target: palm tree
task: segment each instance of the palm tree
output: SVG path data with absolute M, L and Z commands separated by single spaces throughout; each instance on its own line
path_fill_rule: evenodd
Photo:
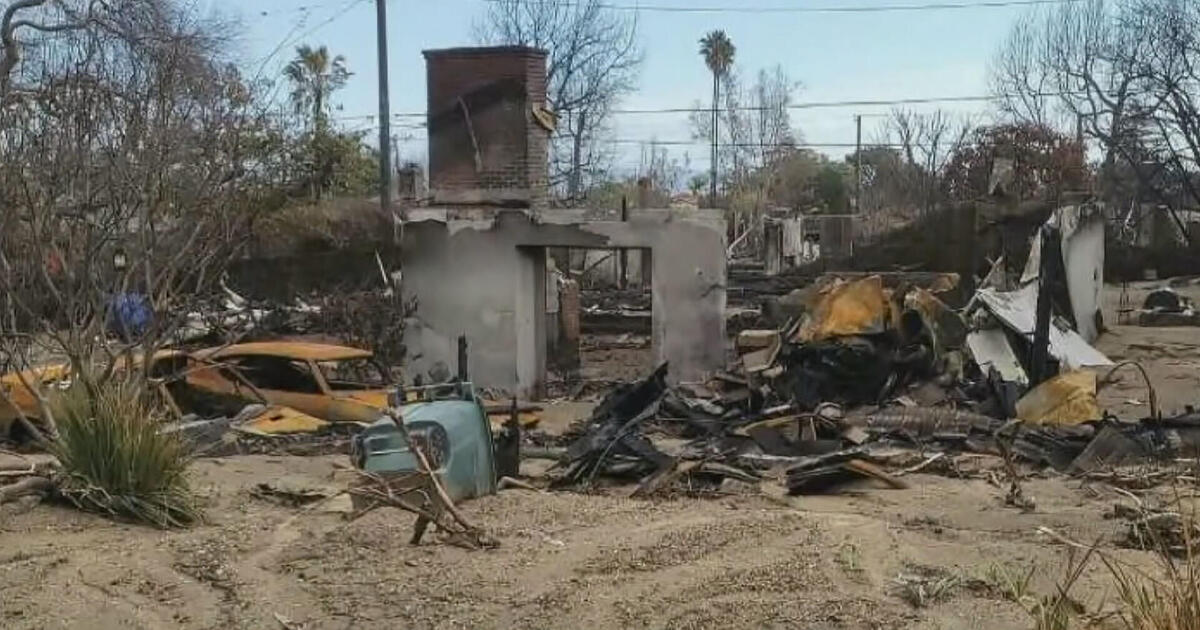
M 700 41 L 700 53 L 713 76 L 711 150 L 710 203 L 715 203 L 717 188 L 718 146 L 719 137 L 718 133 L 719 125 L 718 109 L 720 92 L 720 80 L 727 75 L 733 63 L 736 50 L 734 44 L 723 30 L 715 30 L 706 34 Z
M 328 118 L 327 111 L 331 94 L 345 85 L 351 74 L 346 68 L 343 55 L 331 56 L 326 46 L 314 48 L 305 44 L 296 48 L 296 57 L 284 68 L 284 75 L 292 84 L 291 99 L 298 115 L 308 111 L 311 147 L 313 161 L 310 185 L 314 199 L 319 201 L 326 177 L 321 174 L 327 170 L 324 147 L 328 147 Z
M 323 130 L 328 121 L 326 111 L 330 94 L 344 86 L 351 74 L 346 68 L 345 59 L 342 55 L 331 57 L 326 45 L 315 48 L 305 45 L 296 48 L 296 57 L 285 67 L 284 75 L 292 84 L 293 90 L 290 96 L 297 114 L 311 109 L 310 124 L 315 131 Z

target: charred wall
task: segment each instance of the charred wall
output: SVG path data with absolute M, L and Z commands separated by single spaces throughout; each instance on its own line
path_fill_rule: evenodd
M 466 335 L 470 347 L 472 381 L 535 396 L 546 366 L 545 321 L 545 264 L 547 248 L 643 248 L 652 250 L 652 336 L 657 360 L 671 362 L 670 375 L 675 380 L 699 379 L 706 371 L 722 368 L 725 360 L 725 225 L 718 213 L 638 210 L 626 221 L 587 221 L 581 214 L 563 210 L 539 214 L 517 211 L 457 216 L 452 212 L 433 210 L 415 213 L 405 231 L 404 268 L 406 291 L 419 296 L 420 308 L 406 331 L 411 370 L 420 373 L 440 361 L 454 366 L 457 336 Z

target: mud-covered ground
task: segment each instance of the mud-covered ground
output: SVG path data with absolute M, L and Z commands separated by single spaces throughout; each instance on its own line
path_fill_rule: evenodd
M 380 509 L 349 523 L 341 512 L 343 496 L 311 507 L 289 507 L 254 495 L 255 484 L 268 480 L 337 491 L 350 479 L 345 457 L 251 456 L 197 461 L 193 480 L 209 502 L 210 522 L 185 531 L 163 531 L 123 524 L 53 505 L 0 507 L 0 628 L 312 628 L 798 628 L 1031 629 L 1030 615 L 995 588 L 998 573 L 1037 570 L 1031 591 L 1048 594 L 1064 570 L 1068 549 L 1037 530 L 1044 526 L 1079 541 L 1114 543 L 1126 534 L 1126 525 L 1105 515 L 1128 496 L 1103 484 L 1048 475 L 1027 480 L 1023 489 L 1037 507 L 1030 513 L 1004 504 L 1005 486 L 988 483 L 986 471 L 1000 469 L 994 459 L 965 457 L 962 468 L 984 472 L 965 479 L 922 473 L 907 476 L 911 489 L 889 491 L 866 481 L 834 495 L 788 498 L 773 492 L 700 498 L 628 499 L 620 487 L 591 495 L 510 490 L 462 505 L 465 513 L 502 541 L 498 550 L 469 551 L 428 538 L 420 547 L 407 544 L 413 519 L 405 512 Z M 1200 329 L 1144 329 L 1117 325 L 1098 345 L 1114 358 L 1144 362 L 1168 411 L 1200 399 Z M 1131 419 L 1147 413 L 1145 388 L 1133 372 L 1100 395 L 1107 408 Z M 1111 583 L 1100 564 L 1092 563 L 1077 591 L 1086 602 L 1112 595 Z M 1148 551 L 1117 550 L 1119 557 L 1150 567 L 1154 558 Z M 917 589 L 925 593 L 920 606 L 911 603 Z

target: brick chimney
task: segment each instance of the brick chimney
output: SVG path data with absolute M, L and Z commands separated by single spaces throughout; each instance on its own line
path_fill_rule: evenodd
M 430 193 L 435 204 L 480 204 L 516 207 L 539 207 L 545 204 L 548 194 L 548 142 L 555 118 L 546 108 L 546 51 L 534 48 L 511 46 L 430 50 L 424 52 L 427 65 L 428 101 L 427 111 Z

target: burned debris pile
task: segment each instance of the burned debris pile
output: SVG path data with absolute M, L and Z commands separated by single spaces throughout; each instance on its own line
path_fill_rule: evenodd
M 1150 292 L 1145 299 L 1142 307 L 1138 313 L 1138 326 L 1200 326 L 1200 315 L 1191 299 L 1179 293 L 1170 287 L 1164 287 Z
M 666 364 L 641 381 L 617 386 L 573 434 L 555 479 L 558 486 L 589 487 L 601 480 L 636 482 L 639 496 L 673 487 L 695 492 L 729 490 L 740 483 L 775 480 L 793 494 L 823 492 L 849 479 L 867 477 L 899 489 L 907 483 L 890 470 L 900 463 L 959 453 L 985 454 L 1004 461 L 1080 474 L 1134 458 L 1174 456 L 1200 443 L 1200 414 L 1163 420 L 1156 409 L 1143 422 L 1123 422 L 1101 414 L 1095 391 L 1104 382 L 1090 369 L 1112 365 L 1060 316 L 1048 317 L 1036 283 L 1014 291 L 984 288 L 960 311 L 949 308 L 934 291 L 953 284 L 921 285 L 898 282 L 888 288 L 879 275 L 848 280 L 828 279 L 810 291 L 803 309 L 777 330 L 744 330 L 736 336 L 737 359 L 705 382 L 668 386 Z

